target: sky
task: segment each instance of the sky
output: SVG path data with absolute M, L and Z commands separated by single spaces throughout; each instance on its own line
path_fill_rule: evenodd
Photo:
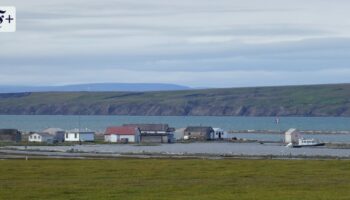
M 230 0 L 179 0 L 173 1 L 153 0 L 1 0 L 0 6 L 15 6 L 17 10 L 17 33 L 0 33 L 0 85 L 64 85 L 68 84 L 118 82 L 123 83 L 169 83 L 185 85 L 192 87 L 233 87 L 335 83 L 343 83 L 350 82 L 350 1 L 346 0 Z

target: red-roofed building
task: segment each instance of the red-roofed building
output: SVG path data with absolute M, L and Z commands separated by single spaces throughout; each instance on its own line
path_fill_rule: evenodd
M 140 132 L 139 128 L 132 126 L 115 126 L 113 127 L 109 127 L 106 129 L 104 137 L 106 143 L 107 142 L 121 142 L 125 143 L 129 142 L 134 143 L 138 143 L 140 140 Z

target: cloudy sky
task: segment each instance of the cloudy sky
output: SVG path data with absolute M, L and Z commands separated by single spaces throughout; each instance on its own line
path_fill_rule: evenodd
M 1 0 L 1 6 L 17 6 L 17 33 L 0 33 L 0 85 L 59 85 L 81 83 L 121 82 L 126 83 L 172 83 L 198 87 L 228 87 L 301 84 L 336 83 L 350 82 L 350 1 L 346 0 L 329 1 L 325 0 L 180 0 L 173 1 L 153 0 L 47 0 Z

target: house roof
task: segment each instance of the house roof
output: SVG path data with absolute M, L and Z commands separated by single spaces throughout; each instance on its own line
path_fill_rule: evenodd
M 175 130 L 174 128 L 170 128 L 168 124 L 125 124 L 122 126 L 126 126 L 137 127 L 142 131 L 159 131 L 170 132 Z
M 190 126 L 186 128 L 185 131 L 188 132 L 210 132 L 214 131 L 212 127 L 200 126 Z
M 137 127 L 131 126 L 116 126 L 114 127 L 108 127 L 105 132 L 105 135 L 109 135 L 113 134 L 118 135 L 135 135 L 136 133 Z

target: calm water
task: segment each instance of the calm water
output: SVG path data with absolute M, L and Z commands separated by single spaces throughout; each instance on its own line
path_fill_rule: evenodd
M 103 131 L 107 126 L 116 125 L 120 125 L 124 123 L 167 123 L 171 126 L 178 128 L 185 127 L 189 125 L 198 125 L 220 127 L 226 130 L 247 130 L 251 129 L 258 130 L 286 130 L 292 127 L 302 130 L 333 130 L 335 131 L 350 130 L 350 118 L 330 117 L 281 117 L 279 125 L 274 123 L 275 117 L 216 117 L 178 116 L 94 116 L 36 116 L 0 115 L 0 128 L 15 128 L 24 131 L 39 131 L 51 127 L 58 127 L 63 129 L 82 128 L 88 128 L 97 131 Z
M 220 127 L 226 130 L 286 130 L 292 127 L 302 130 L 350 131 L 350 118 L 342 118 L 328 117 L 324 118 L 308 117 L 282 117 L 279 124 L 274 123 L 275 117 L 220 117 L 170 116 L 165 117 L 161 116 L 74 116 L 16 116 L 0 115 L 0 128 L 15 128 L 24 131 L 40 131 L 47 128 L 56 127 L 68 130 L 75 128 L 87 128 L 99 132 L 103 132 L 106 127 L 114 125 L 121 125 L 125 123 L 167 123 L 171 126 L 178 128 L 182 128 L 191 125 L 198 125 Z M 281 134 L 233 134 L 234 137 L 266 141 L 282 141 L 284 136 Z M 306 138 L 315 138 L 325 142 L 331 142 L 350 143 L 350 135 L 344 134 L 336 135 L 305 135 Z

